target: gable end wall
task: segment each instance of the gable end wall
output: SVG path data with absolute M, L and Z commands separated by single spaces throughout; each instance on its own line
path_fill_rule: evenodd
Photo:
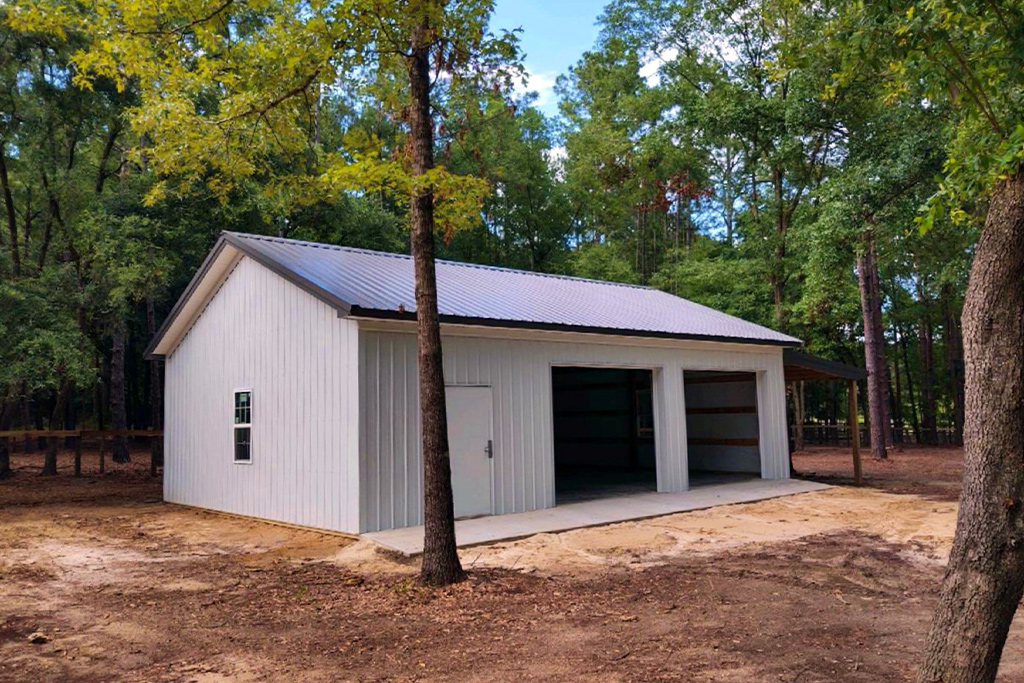
M 241 259 L 166 360 L 165 445 L 164 497 L 167 501 L 296 524 L 353 533 L 358 532 L 358 322 L 339 317 L 333 308 L 249 258 Z M 252 464 L 233 463 L 233 391 L 248 388 L 253 390 Z

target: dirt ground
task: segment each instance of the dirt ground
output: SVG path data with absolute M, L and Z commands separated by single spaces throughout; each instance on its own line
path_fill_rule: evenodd
M 15 456 L 16 476 L 0 484 L 0 681 L 563 681 L 716 681 L 720 682 L 909 681 L 921 649 L 953 531 L 956 508 L 954 491 L 929 479 L 956 470 L 959 452 L 906 450 L 887 465 L 866 464 L 872 488 L 838 487 L 820 492 L 466 549 L 462 554 L 470 579 L 444 591 L 417 586 L 415 562 L 379 552 L 371 543 L 164 504 L 141 451 L 132 465 L 111 467 L 101 478 L 88 454 L 85 477 L 39 477 L 40 457 Z M 846 451 L 818 449 L 794 458 L 798 470 L 837 479 L 849 462 Z M 1006 648 L 1000 680 L 1024 682 L 1024 631 L 1018 623 Z
M 869 448 L 862 449 L 862 476 L 865 485 L 896 493 L 911 493 L 938 500 L 958 501 L 963 470 L 962 450 L 956 447 L 933 447 L 906 445 L 889 448 L 890 456 L 887 460 L 877 460 L 871 457 Z M 823 447 L 812 446 L 793 455 L 793 466 L 799 475 L 826 483 L 848 485 L 853 483 L 852 455 L 849 448 Z

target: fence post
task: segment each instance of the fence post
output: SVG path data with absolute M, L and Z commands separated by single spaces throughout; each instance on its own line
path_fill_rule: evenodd
M 82 441 L 82 437 L 80 433 L 76 438 L 75 444 L 74 465 L 74 477 L 80 477 L 81 475 Z

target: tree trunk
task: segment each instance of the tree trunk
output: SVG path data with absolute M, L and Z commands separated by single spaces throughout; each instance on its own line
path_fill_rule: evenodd
M 960 323 L 957 316 L 954 312 L 954 303 L 948 285 L 943 288 L 942 296 L 945 333 L 947 364 L 953 404 L 953 428 L 952 443 L 962 447 L 964 434 L 964 375 L 963 344 Z
M 10 391 L 7 400 L 0 404 L 0 431 L 10 429 L 13 414 L 19 402 L 15 393 Z M 10 447 L 14 440 L 13 438 L 5 437 L 0 440 L 0 481 L 7 478 L 11 475 L 10 462 Z
M 411 197 L 411 245 L 414 260 L 420 407 L 422 431 L 422 452 L 424 471 L 424 547 L 421 568 L 421 580 L 430 585 L 447 585 L 465 578 L 456 547 L 451 469 L 447 431 L 446 404 L 434 258 L 434 233 L 433 196 L 431 190 L 422 190 Z M 408 73 L 410 82 L 411 102 L 408 112 L 412 151 L 413 176 L 423 175 L 433 167 L 433 126 L 430 108 L 430 72 L 428 35 L 431 27 L 424 7 L 413 5 L 424 14 L 421 23 L 412 29 Z
M 67 402 L 70 389 L 67 380 L 62 379 L 54 402 L 54 406 L 48 426 L 51 431 L 63 429 Z M 58 474 L 57 461 L 57 452 L 60 438 L 51 436 L 48 440 L 48 445 L 41 474 L 50 476 Z
M 3 195 L 7 226 L 11 244 L 10 246 L 13 274 L 17 278 L 21 273 L 21 258 L 18 241 L 18 235 L 16 214 L 5 157 L 5 141 L 0 141 L 0 189 Z
M 893 440 L 894 444 L 902 444 L 904 439 L 904 424 L 902 388 L 899 367 L 898 354 L 893 354 L 893 366 L 891 370 L 891 376 L 894 383 L 894 387 L 890 386 L 891 410 L 893 422 Z
M 870 443 L 873 456 L 878 459 L 887 459 L 886 434 L 889 423 L 887 399 L 888 380 L 884 348 L 885 341 L 882 326 L 881 294 L 872 231 L 867 231 L 864 235 L 863 251 L 857 258 L 858 280 L 863 320 L 866 364 L 868 372 L 868 402 L 870 413 Z
M 119 321 L 112 336 L 112 350 L 110 366 L 110 400 L 111 422 L 112 429 L 122 430 L 127 428 L 127 418 L 125 394 L 125 335 Z M 112 458 L 115 463 L 130 463 L 130 455 L 126 439 L 122 437 L 112 438 Z
M 149 425 L 151 429 L 158 430 L 162 429 L 163 409 L 163 395 L 161 371 L 161 362 L 153 359 L 149 364 L 149 404 L 150 413 Z M 148 296 L 146 303 L 147 332 L 150 339 L 154 338 L 156 334 L 156 319 L 155 308 L 152 298 Z M 162 439 L 154 438 L 151 450 L 153 462 L 162 462 Z
M 1024 174 L 1020 173 L 994 187 L 985 224 L 973 260 L 962 320 L 965 364 L 965 465 L 963 487 L 954 542 L 918 677 L 921 683 L 989 683 L 995 679 L 1007 633 L 1024 590 L 1024 468 L 1020 467 L 1024 444 L 1024 226 Z
M 906 341 L 906 335 L 901 326 L 899 334 L 899 342 L 903 357 L 903 362 L 907 384 L 911 420 L 915 443 L 921 443 L 921 433 L 917 410 L 917 405 L 910 363 L 908 345 Z
M 797 381 L 791 382 L 791 391 L 793 399 L 794 413 L 794 450 L 799 451 L 804 450 L 805 444 L 803 426 L 805 418 L 804 411 L 805 406 L 804 401 L 803 382 Z
M 931 323 L 929 301 L 918 283 L 918 301 L 921 308 L 921 317 L 919 321 L 918 334 L 921 369 L 922 425 L 922 434 L 923 442 L 930 445 L 937 444 L 937 424 L 936 411 L 933 341 L 933 328 Z
M 24 430 L 29 430 L 33 422 L 31 407 L 31 401 L 26 382 L 22 382 L 20 386 L 20 398 L 22 413 L 22 420 L 21 425 Z M 29 437 L 25 437 L 23 443 L 24 452 L 29 453 L 33 451 L 34 447 L 33 439 Z

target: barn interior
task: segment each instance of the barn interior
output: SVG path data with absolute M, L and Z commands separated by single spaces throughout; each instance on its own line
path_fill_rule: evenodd
M 756 375 L 751 372 L 686 371 L 684 375 L 684 390 L 686 409 L 687 443 L 690 487 L 759 477 L 761 473 Z
M 572 367 L 557 367 L 552 369 L 556 503 L 560 504 L 657 490 L 652 389 L 652 374 L 650 370 L 634 369 Z

